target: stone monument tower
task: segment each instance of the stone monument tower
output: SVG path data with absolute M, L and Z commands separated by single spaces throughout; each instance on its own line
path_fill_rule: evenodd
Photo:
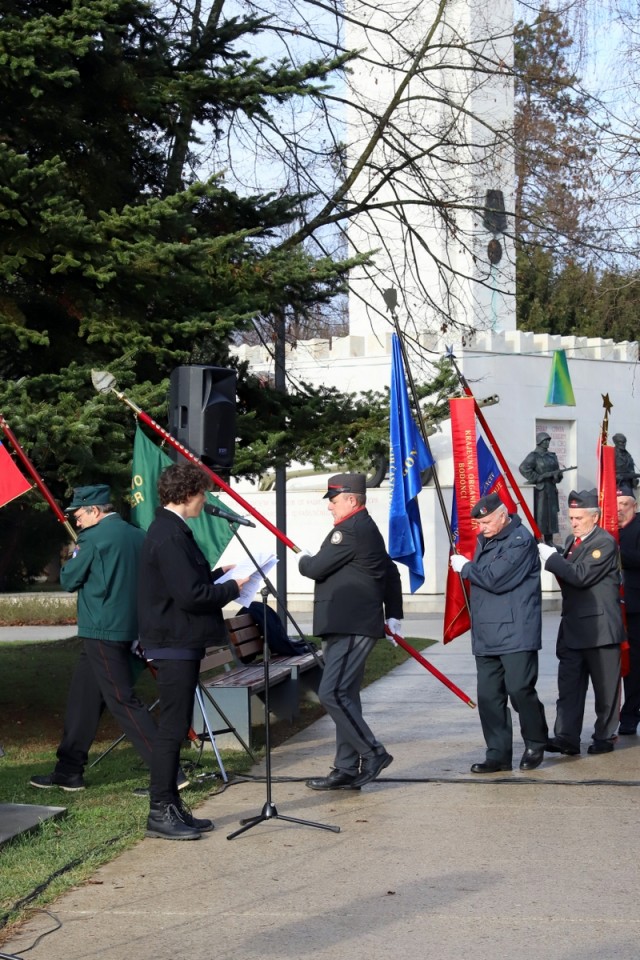
M 385 330 L 382 290 L 394 285 L 414 334 L 442 334 L 446 342 L 464 337 L 464 330 L 515 330 L 515 285 L 513 203 L 513 0 L 497 0 L 490 4 L 476 0 L 381 0 L 373 6 L 361 0 L 347 0 L 345 47 L 362 51 L 350 74 L 350 96 L 359 106 L 348 111 L 347 163 L 350 174 L 361 169 L 349 196 L 350 204 L 366 203 L 375 209 L 355 215 L 346 230 L 352 252 L 376 251 L 373 264 L 352 272 L 349 305 L 350 334 L 365 337 Z

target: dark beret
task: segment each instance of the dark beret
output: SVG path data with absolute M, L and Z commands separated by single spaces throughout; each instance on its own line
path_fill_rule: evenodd
M 497 493 L 490 493 L 475 503 L 471 510 L 471 517 L 474 519 L 483 518 L 492 513 L 503 503 Z
M 630 497 L 635 499 L 635 495 L 633 489 L 629 484 L 623 482 L 618 484 L 616 494 L 619 497 Z

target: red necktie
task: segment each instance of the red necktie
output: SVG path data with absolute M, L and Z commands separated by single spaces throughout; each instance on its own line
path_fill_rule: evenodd
M 580 537 L 576 537 L 569 550 L 567 554 L 567 558 L 571 556 L 576 547 L 578 547 L 581 543 L 582 542 Z

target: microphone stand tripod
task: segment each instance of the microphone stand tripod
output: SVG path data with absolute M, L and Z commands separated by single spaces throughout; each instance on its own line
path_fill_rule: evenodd
M 336 833 L 340 832 L 340 827 L 279 814 L 272 797 L 271 751 L 270 736 L 270 695 L 269 672 L 270 652 L 268 642 L 268 633 L 266 609 L 267 603 L 267 598 L 270 593 L 278 600 L 276 591 L 264 572 L 236 530 L 234 534 L 251 560 L 257 571 L 261 574 L 264 584 L 260 592 L 262 596 L 264 629 L 263 636 L 264 694 L 266 789 L 266 801 L 262 808 L 261 813 L 255 816 L 241 820 L 241 828 L 226 836 L 229 841 L 257 825 L 268 820 L 277 819 L 330 831 Z

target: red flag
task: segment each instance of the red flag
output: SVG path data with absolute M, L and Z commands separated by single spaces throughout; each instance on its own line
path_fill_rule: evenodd
M 31 485 L 18 468 L 2 442 L 0 442 L 0 508 L 14 499 L 31 489 Z
M 458 552 L 467 557 L 473 557 L 478 532 L 471 520 L 470 510 L 480 497 L 474 399 L 469 397 L 449 400 L 451 416 L 454 475 L 454 492 L 457 516 L 451 528 Z M 443 637 L 443 642 L 447 643 L 468 630 L 470 626 L 469 614 L 463 591 L 469 591 L 469 585 L 449 567 L 446 586 Z
M 615 447 L 606 445 L 599 436 L 597 449 L 598 465 L 598 497 L 601 514 L 599 525 L 619 541 L 619 532 L 617 510 L 617 489 L 615 459 Z M 629 642 L 626 638 L 621 644 L 621 677 L 629 675 L 630 665 L 630 651 Z M 624 601 L 624 586 L 621 582 L 620 595 L 623 621 L 626 633 L 626 619 Z
M 469 614 L 462 590 L 469 592 L 470 584 L 462 579 L 449 568 L 445 596 L 444 643 L 449 642 L 459 636 L 470 628 Z M 485 496 L 491 493 L 497 493 L 511 515 L 517 512 L 517 507 L 494 458 L 483 437 L 479 436 L 477 442 L 477 455 L 480 496 Z M 454 489 L 451 517 L 451 528 L 454 542 L 458 547 L 458 520 L 457 499 Z M 473 548 L 475 551 L 475 539 Z
M 617 492 L 615 458 L 615 447 L 604 444 L 599 439 L 598 446 L 598 495 L 601 514 L 599 525 L 605 529 L 618 540 Z

